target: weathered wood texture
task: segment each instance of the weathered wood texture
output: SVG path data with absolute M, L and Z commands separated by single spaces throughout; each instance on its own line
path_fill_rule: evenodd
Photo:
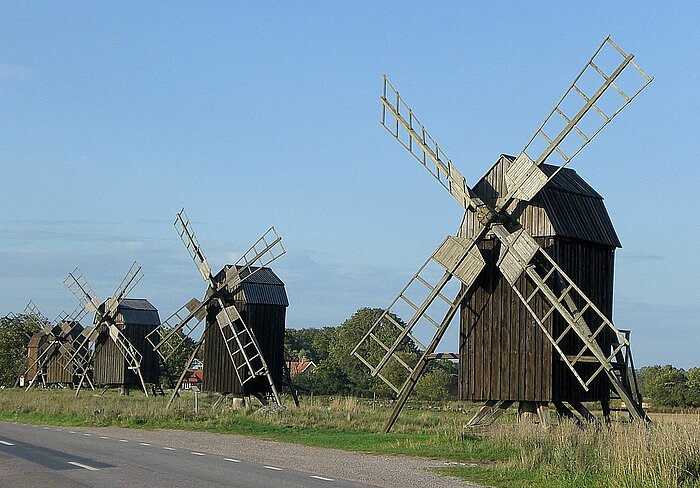
M 159 383 L 160 369 L 158 358 L 151 345 L 146 339 L 146 335 L 158 327 L 160 321 L 157 309 L 146 300 L 142 299 L 124 299 L 119 306 L 116 323 L 122 333 L 142 355 L 141 372 L 146 383 Z M 94 365 L 94 384 L 99 385 L 113 385 L 132 386 L 138 388 L 143 387 L 136 373 L 128 369 L 128 365 L 117 345 L 109 337 L 108 327 L 101 324 L 98 328 L 98 335 L 95 346 Z
M 76 379 L 75 371 L 69 357 L 61 353 L 59 349 L 57 349 L 47 363 L 47 371 L 46 382 L 49 384 L 74 384 Z M 69 343 L 78 338 L 83 329 L 81 325 L 77 323 L 62 322 L 58 325 L 62 332 L 60 337 L 62 341 Z
M 492 237 L 479 244 L 487 264 L 462 305 L 460 337 L 460 398 L 468 400 L 557 401 L 599 401 L 609 399 L 609 384 L 604 375 L 599 375 L 586 393 L 559 356 L 496 266 L 499 246 Z M 520 203 L 521 223 L 536 239 L 592 301 L 610 318 L 612 311 L 614 252 L 619 243 L 600 196 L 572 170 L 564 170 L 527 205 Z M 475 187 L 475 191 L 487 202 L 493 202 L 504 190 L 502 179 L 510 159 L 504 156 Z M 566 323 L 557 313 L 546 320 L 547 329 L 555 338 L 565 329 Z M 566 354 L 576 355 L 583 345 L 571 333 L 562 345 Z M 471 236 L 476 226 L 468 214 L 461 229 L 462 235 Z M 522 276 L 515 285 L 527 297 L 534 287 Z M 610 335 L 600 335 L 598 341 L 605 352 L 610 349 Z M 541 316 L 544 305 L 542 298 L 535 298 L 534 307 Z M 576 367 L 585 372 L 596 366 L 589 363 Z M 592 323 L 592 316 L 586 313 L 586 319 Z
M 271 374 L 277 390 L 281 388 L 284 356 L 284 343 L 286 312 L 288 302 L 283 282 L 268 268 L 263 268 L 241 284 L 234 294 L 225 298 L 227 303 L 234 303 L 246 324 L 254 333 Z M 222 393 L 232 393 L 238 395 L 247 395 L 256 393 L 265 394 L 271 391 L 266 377 L 255 378 L 242 385 L 234 371 L 234 366 L 229 357 L 220 328 L 216 320 L 216 315 L 219 311 L 218 307 L 211 307 L 206 318 L 204 357 L 204 390 Z M 237 366 L 243 364 L 242 354 L 237 354 L 234 359 Z
M 25 378 L 30 381 L 36 374 L 38 368 L 40 365 L 36 362 L 49 343 L 49 335 L 42 331 L 41 331 L 34 334 L 30 339 L 28 345 L 27 367 L 28 369 Z

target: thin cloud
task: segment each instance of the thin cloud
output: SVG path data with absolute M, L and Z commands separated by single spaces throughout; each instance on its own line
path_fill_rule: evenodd
M 34 71 L 28 68 L 23 67 L 15 65 L 0 63 L 0 79 L 6 79 L 29 80 L 34 77 Z

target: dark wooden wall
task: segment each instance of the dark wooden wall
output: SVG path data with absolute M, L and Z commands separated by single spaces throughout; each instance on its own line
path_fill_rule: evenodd
M 204 390 L 222 393 L 244 394 L 265 393 L 271 391 L 266 377 L 252 379 L 242 386 L 234 371 L 234 366 L 231 362 L 219 327 L 216 318 L 219 308 L 211 307 L 206 320 L 205 338 L 204 369 Z M 277 389 L 281 388 L 284 356 L 284 342 L 286 311 L 286 307 L 281 305 L 251 304 L 236 300 L 235 304 L 246 324 L 253 330 Z M 235 358 L 235 365 L 243 364 L 242 354 L 238 354 Z
M 141 388 L 142 386 L 136 373 L 128 369 L 128 365 L 116 344 L 111 340 L 106 326 L 100 326 L 98 330 L 99 334 L 95 345 L 94 368 L 94 384 L 99 385 L 121 385 Z M 142 355 L 141 372 L 146 383 L 159 383 L 160 367 L 157 354 L 153 350 L 151 344 L 145 339 L 146 335 L 155 329 L 157 325 L 129 324 L 117 324 L 123 334 Z
M 71 365 L 64 369 L 65 366 L 71 363 L 70 358 L 63 355 L 58 350 L 49 361 L 47 365 L 47 378 L 46 380 L 48 384 L 56 384 L 60 383 L 65 384 L 73 384 L 75 379 L 74 374 L 74 369 Z
M 592 384 L 588 393 L 583 390 L 567 366 L 559 360 L 559 356 L 496 266 L 498 247 L 492 239 L 479 244 L 487 264 L 462 306 L 460 337 L 460 399 L 477 401 L 490 400 L 543 401 L 564 400 L 599 401 L 609 398 L 609 386 L 606 378 L 601 376 Z M 610 318 L 612 310 L 612 287 L 614 260 L 614 249 L 605 246 L 558 238 L 538 238 L 537 240 L 592 301 Z M 566 326 L 562 318 L 554 313 L 546 322 L 547 330 L 556 337 Z M 573 339 L 564 344 L 565 353 L 575 355 L 581 347 L 579 339 Z M 526 297 L 534 289 L 524 276 L 515 284 Z M 599 342 L 606 352 L 610 349 L 610 335 L 599 336 Z M 542 314 L 542 300 L 537 298 L 534 307 Z M 595 365 L 587 364 L 581 367 L 585 372 Z
M 28 346 L 27 368 L 29 368 L 26 374 L 25 379 L 28 381 L 32 379 L 36 373 L 39 365 L 35 363 L 44 350 L 48 345 L 48 335 L 43 332 L 38 332 L 31 337 Z

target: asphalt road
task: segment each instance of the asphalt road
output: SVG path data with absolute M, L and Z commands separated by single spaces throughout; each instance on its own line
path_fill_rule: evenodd
M 294 470 L 282 465 L 272 465 L 250 462 L 246 460 L 153 443 L 137 441 L 71 429 L 0 422 L 0 487 L 29 488 L 48 486 L 57 488 L 72 487 L 99 487 L 103 488 L 130 487 L 224 487 L 308 487 L 312 488 L 369 487 L 370 485 L 334 478 L 323 473 L 310 473 Z

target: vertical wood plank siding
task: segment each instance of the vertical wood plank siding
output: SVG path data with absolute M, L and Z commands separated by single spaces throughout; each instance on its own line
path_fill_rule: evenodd
M 159 383 L 160 367 L 157 354 L 145 337 L 158 326 L 159 319 L 157 310 L 145 300 L 124 299 L 117 315 L 116 325 L 122 333 L 142 355 L 141 372 L 146 383 Z M 94 383 L 101 386 L 116 385 L 138 388 L 142 386 L 136 373 L 128 369 L 128 364 L 115 343 L 109 337 L 108 329 L 104 324 L 97 328 L 98 335 L 95 343 L 94 370 Z
M 561 401 L 601 401 L 609 398 L 610 386 L 605 375 L 599 375 L 586 393 L 580 385 L 497 268 L 499 245 L 492 235 L 478 244 L 487 264 L 461 307 L 459 397 L 464 400 Z M 520 222 L 536 239 L 581 289 L 607 316 L 611 318 L 615 247 L 621 246 L 600 196 L 573 171 L 566 169 L 561 172 L 530 202 L 520 202 L 515 210 Z M 502 156 L 485 177 L 473 188 L 485 202 L 492 204 L 506 192 L 504 174 L 513 158 Z M 555 312 L 545 322 L 548 332 L 556 338 L 565 328 L 567 323 Z M 479 228 L 472 212 L 467 211 L 460 232 L 462 236 L 471 237 Z M 576 355 L 583 345 L 572 332 L 561 346 L 566 354 Z M 515 284 L 526 297 L 535 289 L 523 275 Z M 540 296 L 531 302 L 539 317 L 548 309 Z M 610 334 L 603 334 L 597 338 L 604 351 L 610 351 Z M 590 374 L 597 365 L 589 363 L 582 363 L 575 368 L 584 374 Z M 598 328 L 588 311 L 584 316 L 592 329 Z M 545 172 L 554 171 L 548 167 Z
M 262 268 L 242 284 L 234 294 L 224 298 L 227 303 L 233 303 L 241 314 L 243 320 L 254 333 L 277 389 L 281 389 L 284 354 L 284 344 L 286 313 L 288 302 L 283 282 L 268 268 Z M 216 320 L 216 316 L 219 311 L 219 307 L 210 307 L 206 319 L 204 354 L 204 390 L 222 393 L 231 393 L 237 395 L 265 394 L 271 391 L 266 377 L 254 378 L 242 385 L 235 372 L 226 347 L 224 337 L 231 338 L 229 328 L 221 330 Z M 241 353 L 234 355 L 235 366 L 245 364 Z M 230 266 L 226 266 L 215 278 L 216 280 Z M 245 373 L 244 367 L 240 372 Z M 251 350 L 249 356 L 254 354 Z

